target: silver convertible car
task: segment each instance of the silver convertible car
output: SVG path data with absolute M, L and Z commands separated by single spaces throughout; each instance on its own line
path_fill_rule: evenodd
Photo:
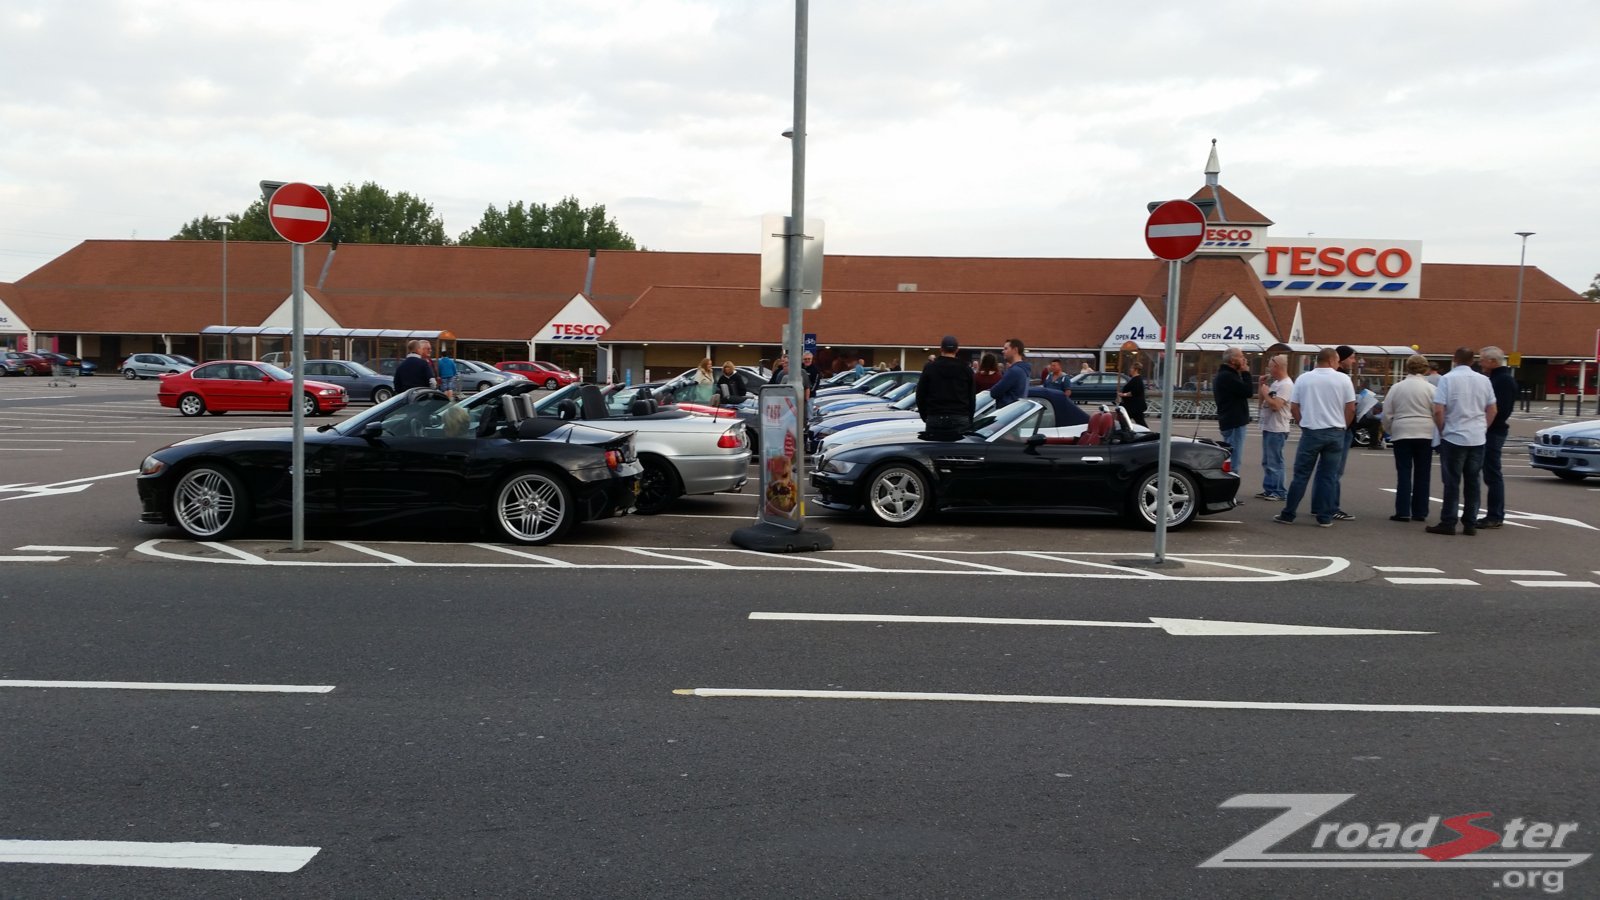
M 653 399 L 636 399 L 623 414 L 609 408 L 601 388 L 587 384 L 572 384 L 553 392 L 538 395 L 533 405 L 536 415 L 580 422 L 590 427 L 622 433 L 634 432 L 637 455 L 643 469 L 635 512 L 647 515 L 662 512 L 682 495 L 740 491 L 748 479 L 751 451 L 745 424 L 740 419 L 719 418 L 659 407 Z M 534 392 L 539 386 L 522 378 L 478 393 L 461 402 L 469 411 L 483 404 L 500 405 L 500 398 Z

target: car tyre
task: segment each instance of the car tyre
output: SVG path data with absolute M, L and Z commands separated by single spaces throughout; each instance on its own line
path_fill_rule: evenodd
M 250 501 L 239 478 L 228 468 L 202 464 L 184 473 L 174 487 L 170 500 L 173 519 L 181 530 L 193 540 L 224 541 L 237 535 L 248 523 L 250 515 Z
M 307 393 L 302 395 L 302 408 L 303 414 L 307 417 L 313 417 L 319 415 L 319 410 L 316 399 L 313 395 Z
M 894 527 L 909 526 L 924 517 L 932 507 L 932 493 L 927 476 L 912 464 L 896 463 L 878 469 L 866 481 L 865 508 L 878 524 Z
M 128 368 L 123 371 L 123 375 L 126 380 L 135 380 L 139 377 L 137 372 L 132 368 Z
M 559 388 L 559 383 L 557 379 L 553 378 L 548 378 L 544 383 L 544 388 L 549 391 L 553 391 Z
M 372 402 L 375 404 L 380 404 L 390 399 L 393 395 L 393 391 L 388 388 L 380 387 L 375 389 L 372 395 Z
M 1174 467 L 1170 472 L 1172 487 L 1169 509 L 1168 530 L 1175 530 L 1183 527 L 1193 521 L 1199 511 L 1200 497 L 1198 485 L 1193 476 L 1184 470 Z M 1152 470 L 1145 473 L 1134 485 L 1129 498 L 1127 513 L 1133 523 L 1146 530 L 1155 530 L 1159 508 L 1158 471 Z
M 480 381 L 477 385 L 476 390 L 480 392 L 488 389 L 492 384 L 492 382 L 486 381 Z
M 1583 473 L 1570 471 L 1553 470 L 1553 474 L 1564 481 L 1575 482 L 1580 482 L 1584 480 L 1588 477 L 1587 473 Z
M 672 464 L 660 456 L 646 455 L 639 457 L 643 470 L 640 476 L 640 487 L 635 506 L 635 513 L 643 515 L 652 515 L 665 511 L 683 492 L 681 479 Z
M 530 470 L 515 473 L 503 481 L 496 490 L 490 517 L 492 526 L 499 536 L 511 542 L 526 545 L 548 544 L 560 539 L 573 527 L 577 514 L 572 493 L 558 476 L 546 471 Z
M 207 407 L 203 398 L 198 394 L 190 392 L 181 396 L 177 402 L 177 408 L 181 415 L 189 417 L 199 416 L 207 411 Z

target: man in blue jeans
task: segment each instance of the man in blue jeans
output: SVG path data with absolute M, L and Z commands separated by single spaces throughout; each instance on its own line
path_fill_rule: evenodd
M 1461 347 L 1455 351 L 1452 369 L 1441 378 L 1433 400 L 1434 419 L 1440 435 L 1439 451 L 1443 486 L 1443 500 L 1440 523 L 1424 530 L 1432 534 L 1455 535 L 1457 520 L 1461 522 L 1463 535 L 1476 535 L 1480 496 L 1480 480 L 1488 427 L 1498 414 L 1491 380 L 1471 369 L 1475 353 L 1471 348 Z
M 1245 355 L 1241 349 L 1229 347 L 1224 353 L 1222 363 L 1214 377 L 1213 391 L 1221 439 L 1231 447 L 1230 468 L 1235 475 L 1241 475 L 1246 430 L 1251 418 L 1249 400 L 1256 392 L 1252 386 Z
M 1340 468 L 1345 454 L 1345 432 L 1354 417 L 1355 397 L 1351 380 L 1337 369 L 1338 353 L 1334 348 L 1325 348 L 1318 354 L 1317 367 L 1295 381 L 1291 398 L 1291 413 L 1302 425 L 1295 461 L 1293 477 L 1283 510 L 1273 520 L 1282 524 L 1292 524 L 1315 471 L 1315 482 L 1312 486 L 1311 509 L 1320 527 L 1331 527 L 1337 508 L 1337 492 Z

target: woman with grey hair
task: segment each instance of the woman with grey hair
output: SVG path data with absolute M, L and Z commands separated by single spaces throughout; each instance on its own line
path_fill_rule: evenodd
M 1397 476 L 1393 521 L 1427 521 L 1433 450 L 1437 438 L 1433 415 L 1434 386 L 1425 378 L 1430 368 L 1427 359 L 1419 354 L 1412 354 L 1405 362 L 1406 377 L 1393 386 L 1384 399 L 1383 422 L 1391 437 Z

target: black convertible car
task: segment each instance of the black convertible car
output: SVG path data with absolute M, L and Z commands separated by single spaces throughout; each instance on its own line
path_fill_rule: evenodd
M 530 396 L 509 397 L 468 410 L 436 390 L 416 389 L 398 395 L 356 417 L 305 433 L 306 528 L 382 526 L 437 529 L 487 526 L 497 538 L 520 544 L 545 544 L 559 539 L 578 522 L 623 515 L 634 506 L 641 469 L 632 435 L 534 415 Z M 137 481 L 144 523 L 175 525 L 193 539 L 219 541 L 237 536 L 253 524 L 283 523 L 291 517 L 291 428 L 259 428 L 190 438 L 157 451 L 143 461 Z
M 820 457 L 812 480 L 824 506 L 865 509 L 879 524 L 908 526 L 936 510 L 1036 512 L 1123 516 L 1133 525 L 1154 529 L 1160 502 L 1157 473 L 1159 434 L 1136 429 L 1120 409 L 1087 415 L 1059 392 L 1033 389 L 1028 396 L 975 423 L 976 430 L 952 441 L 926 440 L 904 434 L 848 444 Z M 1174 437 L 1172 447 L 1169 528 L 1183 527 L 1196 516 L 1233 509 L 1240 479 L 1228 470 L 1229 450 L 1212 441 Z

